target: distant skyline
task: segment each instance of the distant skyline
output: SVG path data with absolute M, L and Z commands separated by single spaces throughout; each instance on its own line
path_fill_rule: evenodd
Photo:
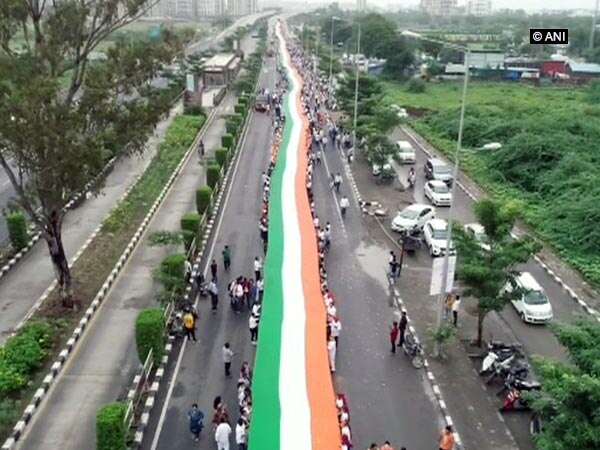
M 567 1 L 563 0 L 492 0 L 492 6 L 493 10 L 504 9 L 522 9 L 529 12 L 544 10 L 568 10 L 579 9 L 594 10 L 596 0 L 571 0 Z M 367 5 L 373 6 L 373 5 L 388 9 L 398 9 L 404 7 L 418 7 L 421 0 L 367 0 Z M 279 0 L 277 3 L 292 3 L 297 5 L 304 3 L 302 0 Z M 323 2 L 323 0 L 304 0 L 311 4 L 318 3 L 322 4 L 332 2 Z M 344 5 L 355 4 L 355 1 L 339 0 L 339 3 Z M 467 0 L 458 0 L 459 6 L 466 5 Z M 276 3 L 273 0 L 265 0 L 264 4 Z

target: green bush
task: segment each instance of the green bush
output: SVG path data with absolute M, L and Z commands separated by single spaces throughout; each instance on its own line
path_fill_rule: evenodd
M 207 185 L 212 189 L 214 189 L 219 179 L 220 170 L 221 170 L 219 165 L 215 163 L 216 164 L 210 164 L 207 166 L 206 173 Z
M 127 430 L 124 421 L 125 420 L 126 408 L 125 404 L 116 402 L 103 405 L 97 412 L 96 421 L 96 450 L 127 450 Z
M 2 348 L 0 356 L 8 368 L 11 367 L 21 374 L 25 375 L 42 366 L 43 360 L 45 353 L 41 346 L 31 335 L 24 334 L 20 334 L 13 337 L 6 342 Z
M 246 110 L 246 109 L 245 105 L 239 104 L 238 104 L 234 106 L 234 109 L 235 113 L 240 113 L 238 114 L 244 115 Z
M 37 342 L 42 349 L 47 349 L 51 347 L 52 343 L 50 339 L 51 326 L 46 322 L 40 321 L 36 321 L 27 323 L 23 328 L 21 334 L 25 335 L 31 338 Z
M 180 253 L 175 253 L 170 255 L 169 255 L 162 260 L 160 267 L 155 274 L 155 277 L 162 285 L 166 295 L 179 294 L 183 289 L 185 285 L 184 275 L 186 258 L 184 254 Z
M 237 113 L 237 110 L 236 113 L 235 113 L 230 116 L 231 120 L 233 120 L 237 122 L 241 125 L 243 122 L 244 117 L 243 114 Z
M 163 355 L 165 331 L 164 325 L 163 312 L 161 308 L 153 308 L 140 311 L 136 320 L 136 345 L 140 361 L 143 363 L 146 359 L 151 348 L 153 352 L 153 360 L 155 365 L 160 364 Z
M 239 125 L 236 121 L 232 120 L 228 120 L 226 123 L 226 132 L 233 135 L 236 134 L 238 129 Z
M 28 379 L 14 367 L 9 365 L 0 358 L 0 393 L 3 397 L 17 391 L 27 385 Z
M 202 219 L 202 215 L 195 213 L 189 213 L 182 216 L 181 221 L 181 225 L 182 233 L 186 250 L 190 249 L 192 242 L 195 238 L 197 239 L 200 235 L 200 223 Z
M 197 116 L 205 115 L 204 114 L 202 107 L 199 105 L 188 105 L 184 106 L 184 115 Z
M 224 147 L 228 149 L 231 149 L 233 146 L 233 140 L 234 138 L 232 134 L 228 133 L 227 133 L 222 136 L 221 141 L 222 147 Z
M 0 401 L 0 436 L 4 436 L 7 435 L 17 421 L 20 410 L 19 403 L 11 399 L 4 399 Z
M 416 78 L 412 78 L 408 83 L 407 87 L 407 91 L 409 92 L 416 93 L 424 93 L 426 90 L 426 85 L 424 81 L 420 79 Z
M 215 150 L 215 158 L 219 166 L 222 167 L 226 164 L 227 158 L 229 152 L 229 148 L 219 148 Z
M 204 186 L 196 189 L 196 202 L 197 210 L 199 214 L 205 214 L 210 206 L 210 201 L 212 193 L 212 188 L 208 186 Z
M 245 95 L 238 98 L 238 104 L 242 105 L 246 107 L 248 104 L 248 97 Z
M 26 218 L 22 212 L 18 211 L 13 211 L 6 214 L 6 220 L 10 238 L 13 249 L 18 251 L 27 246 L 29 239 Z

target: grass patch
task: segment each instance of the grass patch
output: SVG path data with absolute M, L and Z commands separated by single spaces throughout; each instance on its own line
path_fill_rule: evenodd
M 77 297 L 81 302 L 82 310 L 75 312 L 63 309 L 57 290 L 53 290 L 31 320 L 46 320 L 51 326 L 50 337 L 51 341 L 43 366 L 32 374 L 29 384 L 10 399 L 16 403 L 12 414 L 6 412 L 6 408 L 0 412 L 0 439 L 5 440 L 10 434 L 15 421 L 9 419 L 18 419 L 64 345 L 71 336 L 71 331 L 79 321 L 83 312 L 87 309 L 149 210 L 204 123 L 205 116 L 187 116 L 183 115 L 175 118 L 169 127 L 163 141 L 159 146 L 157 153 L 140 179 L 126 198 L 115 206 L 104 222 L 100 232 L 83 253 L 72 268 L 74 287 Z
M 490 152 L 463 152 L 461 159 L 462 168 L 479 184 L 496 197 L 505 200 L 517 199 L 525 203 L 524 220 L 534 233 L 596 288 L 600 288 L 600 211 L 596 203 L 600 195 L 600 149 L 597 144 L 600 140 L 600 105 L 589 102 L 589 89 L 584 87 L 546 86 L 538 87 L 527 84 L 476 82 L 469 84 L 463 141 L 465 149 L 473 149 L 490 142 L 499 142 L 504 146 L 501 150 Z M 409 93 L 404 84 L 384 83 L 390 102 L 427 112 L 423 116 L 411 119 L 411 126 L 447 156 L 454 155 L 462 86 L 460 82 L 428 84 L 426 93 Z

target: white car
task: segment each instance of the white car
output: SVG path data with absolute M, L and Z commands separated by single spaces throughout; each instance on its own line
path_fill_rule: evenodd
M 396 111 L 397 116 L 402 119 L 408 118 L 409 116 L 405 108 L 403 108 L 395 104 L 390 105 L 390 107 L 395 113 Z
M 484 228 L 481 224 L 477 223 L 470 223 L 465 225 L 464 226 L 465 230 L 477 243 L 480 247 L 487 251 L 491 249 L 490 245 L 487 242 L 487 236 Z
M 516 279 L 517 287 L 524 291 L 519 297 L 511 302 L 523 322 L 528 323 L 546 323 L 553 319 L 553 314 L 552 307 L 544 290 L 529 272 L 522 272 Z M 514 288 L 508 283 L 504 288 L 504 292 L 511 292 Z
M 429 249 L 429 252 L 432 257 L 442 256 L 446 253 L 448 246 L 447 236 L 448 234 L 448 223 L 443 219 L 430 219 L 425 225 L 423 234 L 425 243 Z M 450 243 L 450 254 L 455 254 L 455 249 L 453 243 Z
M 502 148 L 502 144 L 497 142 L 494 142 L 483 145 L 484 146 L 480 147 L 480 150 L 490 150 L 488 151 L 498 150 Z
M 416 161 L 416 153 L 410 142 L 401 140 L 396 142 L 397 152 L 397 158 L 401 164 L 414 164 Z
M 392 165 L 391 165 L 393 157 L 390 154 L 387 158 L 387 162 L 383 165 L 383 171 L 392 171 Z M 373 163 L 375 164 L 372 164 L 372 173 L 375 177 L 380 175 L 382 171 L 382 167 L 378 164 Z
M 438 206 L 450 206 L 451 202 L 451 193 L 450 189 L 447 184 L 442 181 L 438 180 L 431 180 L 426 183 L 424 189 L 424 195 L 433 205 Z
M 422 229 L 426 222 L 435 217 L 435 208 L 429 205 L 423 204 L 412 204 L 396 214 L 396 216 L 393 220 L 391 226 L 392 231 L 401 232 L 407 232 L 417 228 Z

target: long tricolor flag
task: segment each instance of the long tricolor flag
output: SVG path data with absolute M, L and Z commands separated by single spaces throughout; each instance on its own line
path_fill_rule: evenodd
M 275 168 L 271 178 L 271 189 L 269 207 L 269 243 L 265 266 L 265 288 L 252 389 L 253 393 L 253 409 L 249 440 L 249 450 L 339 450 L 341 443 L 335 400 L 326 347 L 326 313 L 320 290 L 317 247 L 306 186 L 308 120 L 303 113 L 301 98 L 302 79 L 292 65 L 280 23 L 277 28 L 281 59 L 290 85 L 283 102 L 286 119 Z

